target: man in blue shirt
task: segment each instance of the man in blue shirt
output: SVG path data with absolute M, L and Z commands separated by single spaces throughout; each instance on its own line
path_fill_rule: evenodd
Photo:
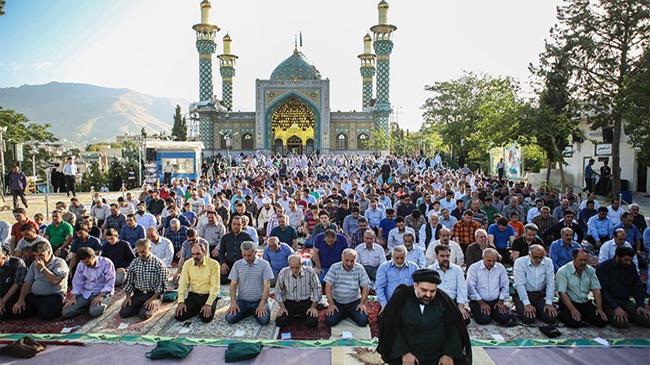
M 583 247 L 577 242 L 573 241 L 573 229 L 566 227 L 561 230 L 561 238 L 552 243 L 549 250 L 549 256 L 553 262 L 554 269 L 555 273 L 561 267 L 573 260 L 573 251 Z
M 146 233 L 144 227 L 136 223 L 136 219 L 134 214 L 129 214 L 126 219 L 126 225 L 123 226 L 120 232 L 119 238 L 130 243 L 131 247 L 135 247 L 135 244 L 137 241 L 146 237 Z
M 342 229 L 343 227 L 343 233 L 350 237 L 354 234 L 359 227 L 358 220 L 360 216 L 360 211 L 358 207 L 353 207 L 351 210 L 351 214 L 345 217 L 343 220 Z
M 508 220 L 504 217 L 499 217 L 497 222 L 490 225 L 488 229 L 488 243 L 494 245 L 501 256 L 503 263 L 510 263 L 511 261 L 510 254 L 508 249 L 514 240 L 515 236 L 514 229 L 508 224 Z
M 387 209 L 385 218 L 381 220 L 378 227 L 380 236 L 383 240 L 385 246 L 388 240 L 388 235 L 391 230 L 396 227 L 397 224 L 394 209 Z
M 594 178 L 595 175 L 599 175 L 593 170 L 593 166 L 595 162 L 595 160 L 594 159 L 590 159 L 587 166 L 585 168 L 584 172 L 584 176 L 586 187 L 582 190 L 584 191 L 588 191 L 589 193 L 593 192 Z
M 277 214 L 278 226 L 272 229 L 270 233 L 270 237 L 277 237 L 278 241 L 288 245 L 292 247 L 297 247 L 297 238 L 298 238 L 296 230 L 292 227 L 287 224 L 289 220 L 287 215 L 283 214 Z M 273 272 L 275 273 L 277 278 L 277 272 Z
M 274 279 L 271 280 L 272 285 L 274 284 L 280 270 L 288 266 L 288 257 L 294 253 L 294 251 L 290 246 L 285 243 L 281 242 L 277 237 L 272 236 L 267 240 L 267 244 L 263 252 L 263 259 L 267 261 L 271 266 L 272 270 L 274 274 Z
M 587 240 L 597 248 L 598 248 L 605 242 L 609 240 L 612 236 L 615 226 L 607 216 L 608 211 L 607 207 L 600 207 L 597 214 L 589 219 L 587 222 Z
M 621 223 L 615 226 L 614 230 L 621 228 L 626 232 L 627 241 L 632 244 L 632 246 L 636 251 L 641 250 L 641 244 L 642 236 L 640 230 L 633 223 L 634 218 L 632 214 L 626 211 L 621 217 Z
M 380 208 L 378 205 L 377 199 L 373 198 L 370 202 L 370 207 L 364 212 L 364 216 L 367 220 L 370 228 L 377 229 L 380 223 L 386 216 L 384 209 Z
M 416 271 L 419 267 L 414 263 L 406 260 L 406 250 L 404 246 L 396 246 L 392 249 L 391 260 L 381 264 L 377 270 L 375 288 L 377 298 L 382 308 L 385 307 L 396 288 L 402 284 L 409 285 L 413 285 L 412 273 Z
M 326 231 L 317 235 L 314 240 L 314 246 L 312 250 L 312 258 L 316 271 L 322 283 L 329 269 L 333 264 L 341 261 L 341 256 L 344 250 L 350 246 L 345 236 L 341 234 L 337 234 L 335 230 L 331 229 L 327 229 Z

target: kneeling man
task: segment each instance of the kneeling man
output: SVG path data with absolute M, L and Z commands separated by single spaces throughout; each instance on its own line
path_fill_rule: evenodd
M 301 262 L 302 260 L 300 256 L 296 254 L 291 254 L 288 259 L 288 267 L 283 268 L 279 273 L 276 282 L 276 294 L 275 298 L 280 307 L 276 318 L 276 324 L 280 327 L 287 326 L 292 318 L 299 318 L 304 319 L 305 324 L 309 327 L 316 327 L 318 324 L 318 312 L 316 308 L 322 297 L 320 281 L 315 271 L 310 267 L 303 267 Z
M 110 259 L 96 255 L 95 250 L 90 247 L 80 247 L 76 253 L 76 257 L 79 263 L 72 281 L 72 295 L 64 304 L 62 313 L 63 317 L 69 318 L 77 316 L 87 311 L 93 317 L 98 317 L 102 315 L 110 303 L 114 289 L 116 273 L 114 266 Z
M 196 243 L 191 248 L 191 252 L 192 258 L 185 261 L 183 265 L 179 281 L 178 296 L 178 304 L 175 314 L 175 318 L 179 321 L 184 321 L 197 315 L 203 323 L 208 323 L 213 319 L 216 308 L 218 296 L 220 288 L 220 266 L 217 261 L 209 257 L 207 245 L 202 243 Z

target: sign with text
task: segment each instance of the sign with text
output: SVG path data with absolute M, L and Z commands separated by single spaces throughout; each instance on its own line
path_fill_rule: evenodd
M 595 155 L 600 156 L 604 156 L 611 155 L 612 153 L 612 144 L 606 143 L 608 144 L 596 144 L 595 151 Z

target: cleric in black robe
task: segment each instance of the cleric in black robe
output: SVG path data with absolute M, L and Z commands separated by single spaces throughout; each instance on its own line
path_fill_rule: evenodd
M 392 365 L 410 365 L 414 364 L 430 365 L 472 364 L 471 346 L 468 333 L 461 314 L 452 299 L 441 290 L 437 290 L 437 285 L 441 283 L 441 279 L 436 271 L 428 269 L 419 269 L 412 274 L 414 282 L 413 286 L 402 285 L 397 288 L 379 317 L 379 341 L 377 351 L 381 354 L 384 361 Z

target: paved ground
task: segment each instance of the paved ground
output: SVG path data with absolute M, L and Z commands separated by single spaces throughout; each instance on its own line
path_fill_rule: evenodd
M 69 205 L 69 197 L 64 193 L 57 193 L 55 194 L 48 194 L 47 198 L 44 194 L 29 194 L 26 196 L 29 204 L 28 213 L 29 217 L 33 218 L 34 214 L 41 213 L 48 217 L 48 212 L 54 209 L 56 202 L 60 201 L 64 201 Z M 4 205 L 1 199 L 0 202 L 0 219 L 13 223 L 14 219 L 12 213 L 12 196 L 4 196 Z M 86 192 L 88 193 L 78 193 L 77 196 L 84 205 L 88 206 L 91 202 L 92 193 Z M 119 196 L 123 196 L 121 192 L 110 192 L 101 194 L 110 201 L 115 201 Z M 133 191 L 135 196 L 139 195 L 139 191 Z

